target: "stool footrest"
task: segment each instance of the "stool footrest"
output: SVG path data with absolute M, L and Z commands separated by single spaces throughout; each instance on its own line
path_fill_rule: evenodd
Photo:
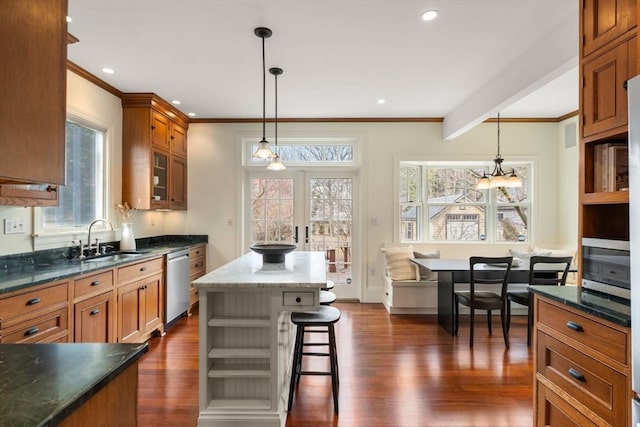
M 301 375 L 306 375 L 325 376 L 329 376 L 333 374 L 331 372 L 317 371 L 302 371 L 298 373 Z

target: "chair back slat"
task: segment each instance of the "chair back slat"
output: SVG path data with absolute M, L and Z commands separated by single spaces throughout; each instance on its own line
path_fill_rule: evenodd
M 530 259 L 529 278 L 529 285 L 550 285 L 561 286 L 565 285 L 573 257 L 536 256 L 532 256 Z M 558 270 L 554 273 L 544 272 L 544 269 L 536 269 L 536 265 L 540 264 L 547 264 L 553 266 L 553 270 Z
M 475 284 L 501 284 L 501 290 L 500 295 L 504 298 L 506 298 L 507 287 L 512 266 L 513 257 L 482 257 L 472 256 L 470 259 L 470 289 L 472 301 L 474 297 Z M 502 273 L 501 277 L 495 278 L 489 278 L 483 277 L 478 273 L 487 273 L 487 271 L 479 270 L 474 267 L 479 264 L 489 264 L 495 267 L 502 267 L 502 270 L 494 270 L 490 272 L 493 274 L 497 274 Z

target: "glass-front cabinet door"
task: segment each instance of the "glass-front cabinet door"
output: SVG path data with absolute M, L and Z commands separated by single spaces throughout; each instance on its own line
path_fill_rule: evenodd
M 169 178 L 169 153 L 154 149 L 152 158 L 153 164 L 152 170 L 153 172 L 152 181 L 151 204 L 152 208 L 169 208 L 169 194 L 168 190 Z

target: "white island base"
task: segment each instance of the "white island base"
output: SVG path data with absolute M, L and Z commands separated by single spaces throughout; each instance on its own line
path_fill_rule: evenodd
M 199 427 L 284 426 L 286 421 L 286 405 L 288 397 L 291 362 L 295 329 L 291 323 L 289 313 L 293 311 L 319 310 L 319 289 L 327 284 L 323 252 L 295 252 L 288 255 L 282 264 L 263 264 L 260 255 L 249 253 L 193 282 L 199 289 L 200 330 L 199 361 Z

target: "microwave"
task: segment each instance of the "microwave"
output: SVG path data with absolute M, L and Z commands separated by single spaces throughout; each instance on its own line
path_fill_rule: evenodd
M 583 288 L 595 290 L 604 293 L 621 297 L 630 300 L 630 246 L 629 241 L 601 239 L 595 238 L 582 238 L 582 284 Z

